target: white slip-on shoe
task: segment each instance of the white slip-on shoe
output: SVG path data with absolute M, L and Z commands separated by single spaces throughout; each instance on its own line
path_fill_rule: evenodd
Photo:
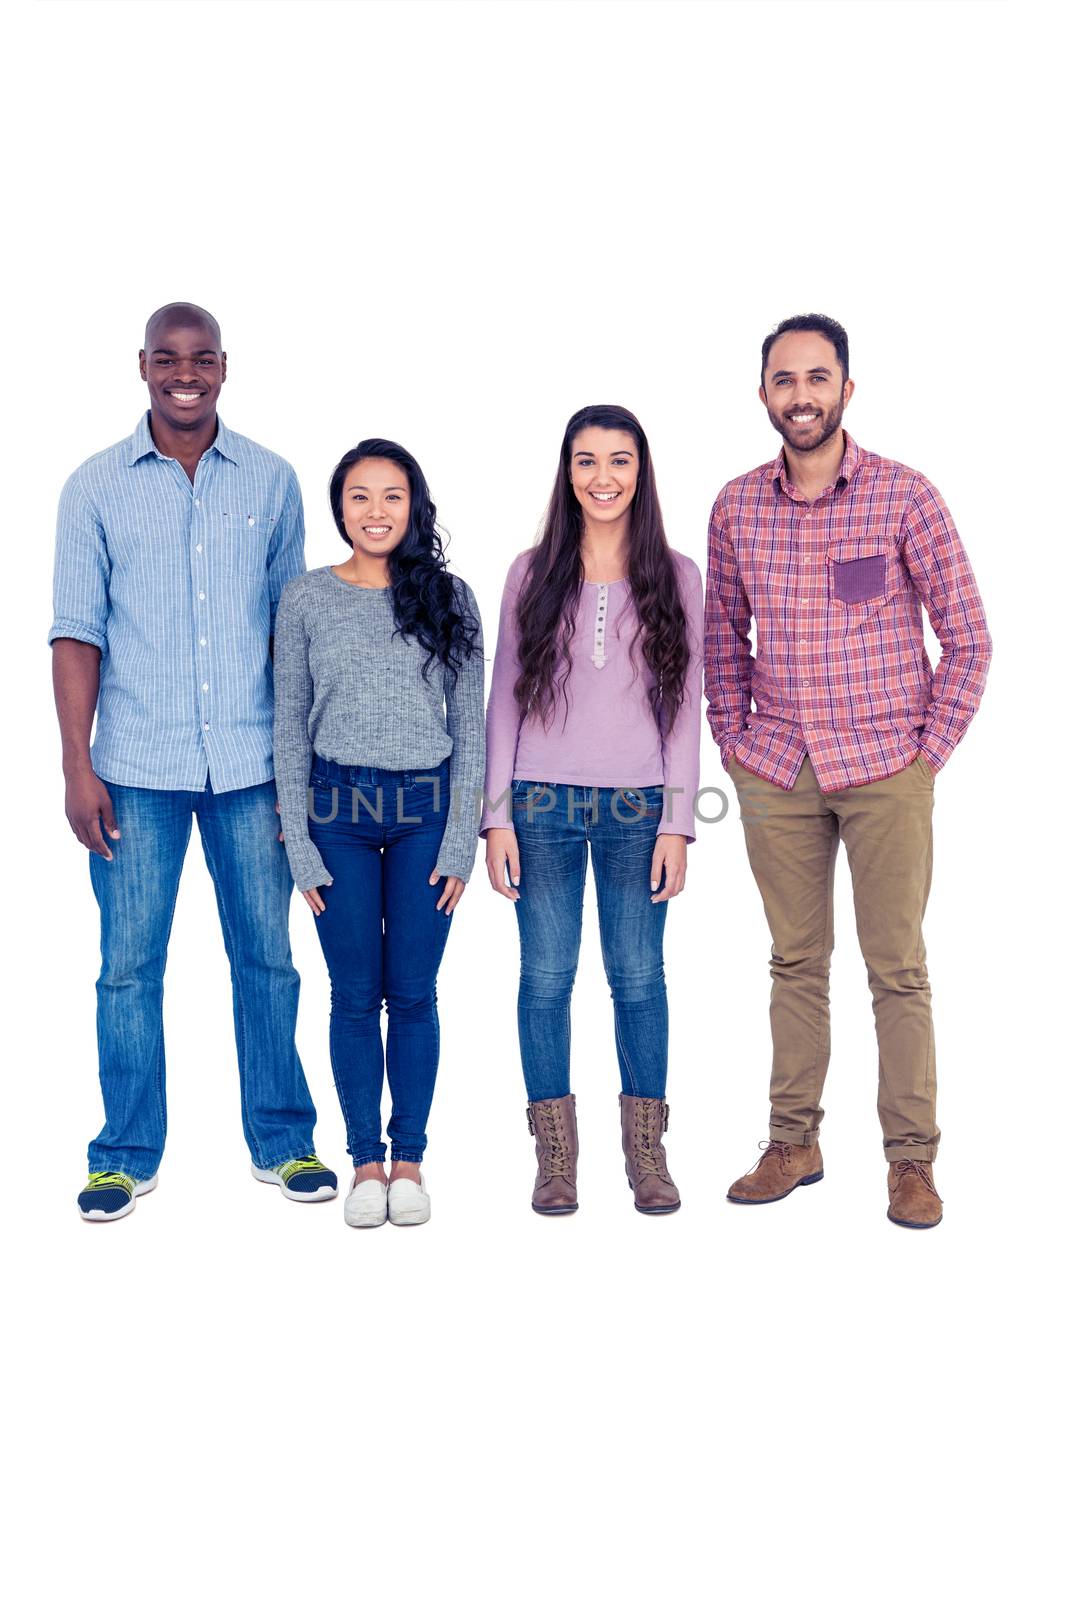
M 430 1219 L 430 1198 L 420 1175 L 419 1182 L 406 1178 L 395 1179 L 388 1185 L 388 1220 L 395 1225 L 406 1226 L 422 1224 Z
M 360 1228 L 370 1228 L 382 1226 L 387 1221 L 387 1186 L 379 1180 L 368 1179 L 357 1182 L 354 1176 L 344 1206 L 344 1219 L 349 1226 Z

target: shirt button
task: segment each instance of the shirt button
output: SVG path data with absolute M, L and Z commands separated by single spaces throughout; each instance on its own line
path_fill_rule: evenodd
M 809 603 L 807 598 L 801 598 L 800 603 L 801 605 L 805 606 Z
M 206 646 L 207 641 L 206 638 L 202 637 L 199 642 L 202 647 Z
M 802 686 L 806 687 L 811 685 L 810 684 L 809 680 L 804 679 L 806 680 L 802 680 Z
M 210 723 L 205 720 L 203 727 L 205 731 L 210 731 Z
M 803 557 L 804 564 L 810 564 L 811 560 L 811 556 Z
M 199 544 L 196 547 L 196 551 L 199 553 L 203 552 L 202 551 L 202 546 L 203 545 Z
M 194 498 L 193 505 L 199 507 L 200 503 L 199 498 Z
M 202 686 L 203 691 L 207 692 L 209 688 L 209 684 L 205 682 Z
M 201 601 L 205 600 L 206 596 L 202 590 L 198 596 L 199 600 Z

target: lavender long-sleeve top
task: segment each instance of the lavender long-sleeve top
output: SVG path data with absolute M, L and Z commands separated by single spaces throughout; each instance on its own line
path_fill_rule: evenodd
M 679 834 L 694 842 L 694 803 L 699 784 L 703 603 L 701 573 L 693 560 L 673 551 L 685 615 L 690 654 L 684 699 L 670 734 L 663 736 L 647 697 L 653 679 L 638 642 L 631 662 L 630 647 L 639 629 L 628 580 L 583 583 L 570 650 L 572 663 L 566 694 L 547 730 L 539 718 L 522 714 L 513 690 L 518 676 L 516 606 L 532 552 L 527 550 L 512 563 L 505 582 L 487 715 L 487 774 L 481 830 L 511 826 L 508 802 L 513 779 L 616 789 L 664 785 L 664 807 L 658 833 Z

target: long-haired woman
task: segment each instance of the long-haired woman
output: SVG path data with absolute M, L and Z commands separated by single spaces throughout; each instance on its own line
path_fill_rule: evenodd
M 636 417 L 619 406 L 592 406 L 575 413 L 566 426 L 555 483 L 539 539 L 512 564 L 506 580 L 488 712 L 486 798 L 482 819 L 491 884 L 516 904 L 521 951 L 518 1015 L 520 1051 L 538 1157 L 532 1208 L 545 1215 L 577 1210 L 575 1100 L 570 1091 L 570 998 L 579 955 L 583 891 L 589 855 L 596 885 L 602 953 L 613 1000 L 626 1171 L 638 1211 L 654 1214 L 677 1210 L 680 1202 L 663 1150 L 668 1019 L 662 948 L 667 903 L 684 885 L 698 779 L 702 610 L 701 576 L 696 564 L 667 545 L 648 442 Z
M 473 869 L 478 825 L 470 797 L 480 789 L 484 767 L 483 666 L 479 613 L 471 589 L 447 570 L 436 515 L 423 472 L 407 449 L 384 439 L 366 439 L 341 458 L 330 481 L 330 503 L 338 531 L 352 551 L 344 563 L 307 572 L 285 586 L 275 629 L 275 767 L 285 841 L 294 881 L 312 910 L 331 979 L 330 1055 L 354 1168 L 344 1219 L 356 1227 L 425 1222 L 431 1207 L 420 1169 L 439 1056 L 436 978 L 454 912 Z M 391 1096 L 391 1172 L 386 1178 L 381 1128 L 383 1074 L 387 1072 Z M 387 1046 L 383 1054 L 380 1012 L 388 1010 Z

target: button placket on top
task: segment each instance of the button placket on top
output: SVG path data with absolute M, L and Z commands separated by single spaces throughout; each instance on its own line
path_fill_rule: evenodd
M 201 607 L 206 603 L 207 593 L 205 542 L 207 538 L 207 520 L 204 515 L 204 501 L 205 491 L 213 470 L 213 450 L 209 447 L 198 463 L 194 477 L 190 486 L 189 529 L 190 556 L 194 589 Z M 207 646 L 209 630 L 204 609 L 199 609 L 194 619 L 194 627 L 198 642 L 197 659 L 198 675 L 206 672 L 208 665 Z M 205 676 L 200 683 L 199 691 L 202 731 L 211 731 L 210 711 L 208 705 L 209 681 Z
M 598 583 L 594 632 L 594 645 L 592 660 L 595 668 L 602 669 L 605 664 L 605 636 L 608 587 L 607 583 Z
M 796 658 L 802 703 L 799 707 L 802 727 L 811 721 L 813 687 L 809 673 L 812 665 L 812 640 L 821 627 L 818 609 L 819 585 L 822 578 L 822 563 L 819 557 L 819 520 L 815 514 L 820 503 L 796 502 L 798 509 L 795 513 L 803 554 L 800 568 L 796 644 Z

